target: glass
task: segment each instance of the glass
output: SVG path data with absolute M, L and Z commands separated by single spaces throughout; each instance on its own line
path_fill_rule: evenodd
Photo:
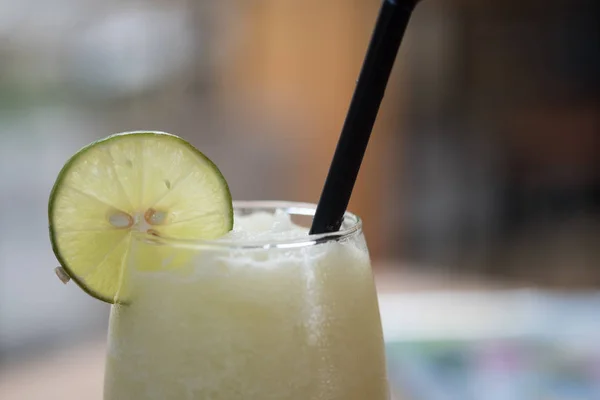
M 189 400 L 277 399 L 380 400 L 389 399 L 381 323 L 368 252 L 359 217 L 347 212 L 341 231 L 331 234 L 306 236 L 299 239 L 249 242 L 230 239 L 191 242 L 139 236 L 133 238 L 126 275 L 127 301 L 111 309 L 104 400 L 140 399 Z M 309 227 L 315 205 L 286 202 L 235 202 L 234 207 L 236 215 L 283 210 L 298 224 Z

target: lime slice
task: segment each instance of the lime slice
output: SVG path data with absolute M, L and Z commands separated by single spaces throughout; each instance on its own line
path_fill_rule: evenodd
M 49 219 L 50 237 L 55 254 L 66 274 L 91 296 L 112 303 L 122 300 L 119 294 L 133 233 L 148 234 L 148 238 L 163 237 L 182 239 L 215 239 L 230 231 L 233 225 L 233 212 L 231 196 L 227 183 L 218 169 L 207 157 L 181 138 L 162 132 L 129 132 L 111 136 L 88 145 L 75 154 L 65 165 L 58 176 L 49 199 Z

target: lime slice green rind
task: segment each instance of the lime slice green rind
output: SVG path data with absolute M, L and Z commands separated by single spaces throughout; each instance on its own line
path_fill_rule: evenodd
M 60 172 L 51 191 L 48 208 L 50 238 L 53 250 L 60 264 L 72 280 L 88 294 L 107 303 L 124 302 L 118 297 L 132 232 L 139 230 L 168 238 L 192 240 L 216 239 L 233 228 L 233 211 L 231 193 L 224 177 L 214 163 L 185 140 L 167 133 L 138 131 L 115 134 L 84 147 L 68 160 Z

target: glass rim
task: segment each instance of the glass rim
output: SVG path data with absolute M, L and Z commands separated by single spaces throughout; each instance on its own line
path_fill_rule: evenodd
M 236 250 L 276 249 L 288 249 L 308 247 L 329 242 L 340 241 L 362 233 L 362 221 L 360 217 L 346 210 L 343 221 L 342 228 L 336 232 L 308 235 L 298 238 L 274 240 L 252 240 L 218 239 L 205 240 L 199 239 L 184 239 L 168 237 L 157 237 L 141 232 L 135 235 L 138 239 L 159 245 L 168 245 L 176 247 L 193 248 L 231 249 Z M 252 201 L 233 201 L 234 215 L 236 210 L 244 209 L 249 210 L 283 210 L 292 216 L 296 215 L 314 217 L 317 205 L 312 203 L 288 201 Z

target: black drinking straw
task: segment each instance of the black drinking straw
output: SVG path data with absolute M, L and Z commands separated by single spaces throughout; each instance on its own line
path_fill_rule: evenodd
M 400 44 L 417 0 L 384 0 L 377 20 L 343 127 L 316 211 L 310 233 L 315 234 L 338 231 L 342 223 L 368 142 L 385 90 Z

